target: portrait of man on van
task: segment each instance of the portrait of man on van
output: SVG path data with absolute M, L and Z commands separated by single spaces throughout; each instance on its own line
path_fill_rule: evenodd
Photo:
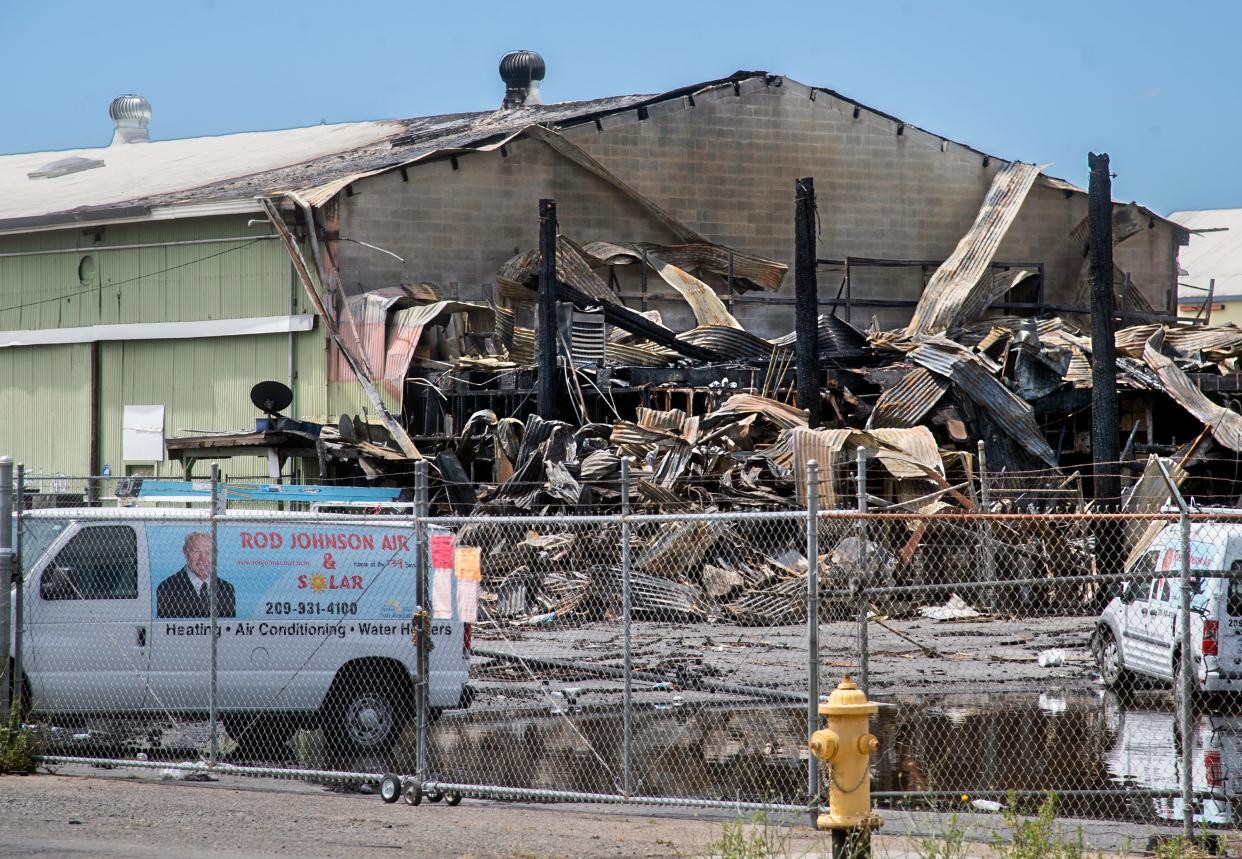
M 159 583 L 156 592 L 156 616 L 162 618 L 202 618 L 210 616 L 211 537 L 208 532 L 191 532 L 186 538 L 182 549 L 185 559 L 185 565 Z M 234 588 L 231 583 L 217 576 L 217 617 L 230 618 L 236 616 Z

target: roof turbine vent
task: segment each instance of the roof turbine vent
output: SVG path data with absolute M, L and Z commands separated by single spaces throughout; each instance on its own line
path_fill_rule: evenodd
M 510 109 L 529 104 L 534 105 L 542 104 L 540 93 L 540 85 L 546 70 L 543 58 L 533 51 L 520 50 L 507 53 L 500 61 L 499 73 L 506 86 L 506 91 L 501 109 Z
M 115 97 L 109 107 L 109 114 L 116 126 L 111 145 L 145 142 L 149 141 L 148 123 L 151 117 L 151 106 L 148 100 L 140 95 L 128 94 Z

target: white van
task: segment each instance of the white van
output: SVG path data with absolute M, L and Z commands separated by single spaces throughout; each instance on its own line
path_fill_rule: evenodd
M 1181 595 L 1181 526 L 1171 525 L 1163 530 L 1127 572 L 1129 579 L 1100 615 L 1090 644 L 1105 685 L 1110 688 L 1123 687 L 1134 678 L 1171 683 L 1180 691 Z M 1242 524 L 1193 523 L 1190 536 L 1190 564 L 1194 587 L 1190 625 L 1194 674 L 1192 685 L 1196 695 L 1242 691 Z
M 267 515 L 259 519 L 231 511 L 218 526 L 217 609 L 217 705 L 227 732 L 245 748 L 256 750 L 287 738 L 298 726 L 319 725 L 331 749 L 360 754 L 387 752 L 414 711 L 414 681 L 418 668 L 411 624 L 416 595 L 414 530 L 409 520 Z M 25 704 L 38 715 L 139 714 L 176 718 L 201 717 L 209 707 L 211 630 L 207 584 L 211 563 L 210 522 L 206 512 L 90 509 L 36 511 L 24 516 L 23 551 Z M 429 706 L 433 711 L 469 705 L 468 670 L 470 632 L 453 599 L 439 608 L 431 627 Z M 452 535 L 433 529 L 431 564 L 453 566 Z M 432 569 L 439 591 L 454 596 L 459 584 L 450 570 Z

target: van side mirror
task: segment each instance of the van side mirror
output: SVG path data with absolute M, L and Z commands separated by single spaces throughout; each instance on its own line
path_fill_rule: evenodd
M 1122 604 L 1131 604 L 1135 602 L 1138 595 L 1138 591 L 1133 582 L 1122 582 L 1119 596 Z
M 60 600 L 71 599 L 75 596 L 72 578 L 72 568 L 64 567 L 49 567 L 44 572 L 40 580 L 40 597 L 45 600 Z

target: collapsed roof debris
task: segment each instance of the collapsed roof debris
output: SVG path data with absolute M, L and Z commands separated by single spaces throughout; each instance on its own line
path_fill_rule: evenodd
M 907 328 L 862 331 L 832 313 L 817 316 L 822 426 L 812 427 L 796 403 L 794 333 L 767 339 L 745 329 L 730 310 L 738 293 L 777 291 L 788 272 L 780 263 L 682 235 L 677 245 L 557 239 L 554 284 L 559 408 L 540 416 L 535 409 L 539 251 L 518 252 L 500 267 L 488 303 L 457 302 L 426 283 L 333 298 L 327 326 L 351 335 L 333 339 L 329 380 L 383 387 L 381 426 L 355 417 L 298 438 L 304 449 L 313 441 L 322 476 L 406 485 L 418 453 L 429 458 L 435 512 L 479 517 L 458 533 L 460 544 L 480 546 L 487 605 L 492 616 L 523 624 L 607 615 L 617 608 L 620 571 L 610 560 L 619 537 L 615 525 L 576 527 L 563 518 L 531 530 L 486 523 L 487 516 L 616 512 L 693 514 L 803 508 L 808 498 L 808 463 L 817 461 L 820 506 L 916 514 L 878 524 L 867 533 L 829 533 L 816 558 L 808 558 L 799 522 L 694 518 L 633 526 L 634 610 L 749 623 L 789 623 L 805 613 L 805 581 L 813 569 L 826 593 L 843 593 L 860 583 L 965 581 L 976 572 L 979 534 L 944 514 L 959 511 L 1024 511 L 1086 506 L 1079 467 L 1090 464 L 1092 342 L 1074 321 L 1039 309 L 1030 317 L 989 316 L 991 304 L 1037 274 L 1027 266 L 996 270 L 993 258 L 1039 171 L 1027 164 L 1000 169 L 971 229 L 930 280 Z M 1145 460 L 1162 456 L 1190 495 L 1236 502 L 1235 453 L 1242 452 L 1242 417 L 1209 394 L 1242 392 L 1242 329 L 1161 323 L 1143 322 L 1116 331 L 1118 384 L 1132 510 L 1156 510 L 1166 499 Z M 986 536 L 995 568 L 1052 579 L 1090 566 L 1090 537 L 1082 526 L 996 524 Z M 1056 589 L 1030 596 L 1048 602 L 1094 598 L 1082 589 Z M 977 495 L 980 441 L 986 444 L 989 496 Z M 1120 208 L 1116 242 L 1133 234 L 1126 206 Z M 617 276 L 642 285 L 639 309 Z M 393 438 L 387 423 L 397 414 L 408 443 Z M 1119 307 L 1124 307 L 1129 278 L 1119 272 Z M 890 614 L 916 609 L 894 602 L 881 607 Z M 622 460 L 630 461 L 628 489 L 621 482 Z M 646 304 L 658 290 L 661 311 Z

